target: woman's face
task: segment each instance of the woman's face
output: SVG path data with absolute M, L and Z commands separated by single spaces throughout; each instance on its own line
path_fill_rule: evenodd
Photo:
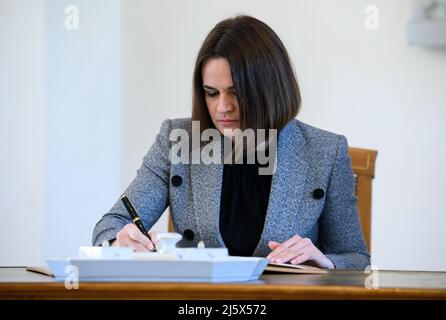
M 224 135 L 224 129 L 236 129 L 240 127 L 239 119 L 239 107 L 235 90 L 233 84 L 230 67 L 228 61 L 224 58 L 211 58 L 205 62 L 202 68 L 203 87 L 205 94 L 205 100 L 207 105 L 208 111 L 215 126 Z

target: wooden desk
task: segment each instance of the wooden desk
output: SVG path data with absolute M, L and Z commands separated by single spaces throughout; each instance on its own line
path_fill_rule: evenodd
M 57 282 L 52 278 L 27 271 L 23 268 L 0 268 L 0 299 L 188 299 L 192 300 L 199 299 L 243 299 L 247 300 L 282 299 L 446 299 L 446 272 L 379 271 L 379 289 L 367 289 L 364 284 L 370 274 L 366 274 L 362 271 L 351 271 L 335 270 L 323 275 L 264 274 L 258 281 L 247 283 L 229 283 L 221 284 L 199 283 L 90 283 L 80 282 L 78 290 L 66 290 L 63 283 Z

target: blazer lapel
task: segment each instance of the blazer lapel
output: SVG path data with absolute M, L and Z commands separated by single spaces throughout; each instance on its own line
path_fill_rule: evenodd
M 223 169 L 223 164 L 201 164 L 191 164 L 191 179 L 194 209 L 194 213 L 198 230 L 200 237 L 205 243 L 206 247 L 220 247 L 224 246 L 224 242 L 221 236 L 219 228 L 219 214 L 222 183 Z M 222 148 L 222 142 L 219 147 Z
M 308 168 L 308 164 L 304 159 L 304 139 L 296 120 L 293 120 L 285 126 L 279 134 L 277 149 L 277 167 L 272 179 L 271 188 L 264 227 L 260 240 L 253 254 L 255 256 L 263 256 L 270 251 L 268 244 L 269 241 L 283 242 L 292 236 L 292 232 L 296 217 L 295 213 L 301 211 L 299 208 L 303 198 L 303 191 Z

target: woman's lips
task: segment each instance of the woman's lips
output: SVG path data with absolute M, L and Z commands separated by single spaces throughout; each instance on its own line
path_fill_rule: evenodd
M 233 125 L 239 121 L 237 120 L 229 120 L 223 119 L 225 120 L 218 120 L 220 124 L 222 124 L 224 126 L 229 126 Z
M 225 122 L 229 123 L 233 122 L 237 122 L 239 120 L 224 119 L 218 120 L 220 122 L 227 123 Z

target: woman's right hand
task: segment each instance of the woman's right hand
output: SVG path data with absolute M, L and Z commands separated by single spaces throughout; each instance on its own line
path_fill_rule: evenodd
M 153 242 L 139 230 L 135 224 L 131 223 L 126 225 L 118 232 L 116 236 L 116 240 L 110 246 L 117 247 L 129 247 L 133 249 L 133 250 L 137 252 L 152 251 L 155 246 Z M 156 232 L 150 234 L 152 239 L 156 239 Z

